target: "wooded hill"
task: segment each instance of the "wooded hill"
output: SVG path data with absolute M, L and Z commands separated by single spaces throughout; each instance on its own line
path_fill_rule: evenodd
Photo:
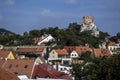
M 23 35 L 18 35 L 20 34 L 14 35 L 1 35 L 0 33 L 0 44 L 5 45 L 10 45 L 8 46 L 15 45 L 37 45 L 35 44 L 34 43 L 33 38 L 40 37 L 44 34 L 51 34 L 56 40 L 57 45 L 58 45 L 57 47 L 61 48 L 66 45 L 66 46 L 70 46 L 70 45 L 74 46 L 83 45 L 89 45 L 91 47 L 99 47 L 99 43 L 100 44 L 105 41 L 105 38 L 110 35 L 106 32 L 104 32 L 100 31 L 100 33 L 99 37 L 95 37 L 94 35 L 91 35 L 91 31 L 88 31 L 80 32 L 81 27 L 82 26 L 76 23 L 70 23 L 68 27 L 65 29 L 61 29 L 58 27 L 51 27 L 45 28 L 38 30 L 33 30 L 26 32 L 23 33 Z

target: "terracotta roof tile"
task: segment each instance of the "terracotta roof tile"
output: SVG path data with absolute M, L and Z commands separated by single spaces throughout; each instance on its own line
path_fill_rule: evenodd
M 26 75 L 30 78 L 33 67 L 34 63 L 34 60 L 7 60 L 4 65 L 5 66 L 1 66 L 3 67 L 9 71 L 16 74 L 22 74 Z
M 10 51 L 1 51 L 0 49 L 0 57 L 1 57 L 5 58 L 9 55 Z
M 62 72 L 60 72 L 56 70 L 51 66 L 45 63 L 44 63 L 42 64 L 41 64 L 37 66 L 35 66 L 35 71 L 34 69 L 33 77 L 38 76 L 42 78 L 51 77 L 49 78 L 59 79 L 72 80 L 69 76 L 64 76 L 66 75 Z
M 63 49 L 62 50 L 58 49 L 55 49 L 55 50 L 58 54 L 59 55 L 67 55 L 67 50 Z
M 75 50 L 78 54 L 81 54 L 83 52 L 90 51 L 90 48 L 87 46 L 65 46 L 64 49 L 68 50 L 66 51 L 71 51 Z
M 84 52 L 89 51 L 90 51 L 90 48 L 86 46 L 76 46 L 75 49 L 76 51 L 79 55 Z
M 107 44 L 107 46 L 116 46 L 116 43 L 111 41 L 108 41 Z
M 16 75 L 0 67 L 0 80 L 20 80 Z
M 110 56 L 110 51 L 107 49 L 98 48 L 94 48 L 94 56 L 97 58 L 104 56 Z
M 66 51 L 71 51 L 75 50 L 75 47 L 77 46 L 64 46 L 64 49 L 68 50 Z
M 0 59 L 0 67 L 2 67 L 5 62 L 5 59 Z
M 40 47 L 38 48 L 19 48 L 15 51 L 18 52 L 42 52 L 44 49 L 44 47 Z

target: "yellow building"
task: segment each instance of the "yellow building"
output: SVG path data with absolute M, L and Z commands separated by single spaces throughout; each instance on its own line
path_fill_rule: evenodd
M 15 59 L 14 55 L 13 55 L 12 51 L 6 51 L 0 50 L 0 59 Z

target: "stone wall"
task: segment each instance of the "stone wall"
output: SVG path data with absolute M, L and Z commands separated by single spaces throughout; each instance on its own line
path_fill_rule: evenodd
M 90 24 L 94 22 L 94 17 L 92 16 L 84 16 L 83 19 L 83 24 L 90 26 Z

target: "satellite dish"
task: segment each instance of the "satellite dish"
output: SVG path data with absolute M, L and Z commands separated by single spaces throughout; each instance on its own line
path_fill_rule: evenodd
M 0 45 L 0 49 L 3 49 L 3 45 Z

